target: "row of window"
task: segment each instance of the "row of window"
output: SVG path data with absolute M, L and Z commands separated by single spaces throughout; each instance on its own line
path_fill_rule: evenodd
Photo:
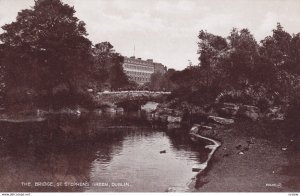
M 141 66 L 137 65 L 125 64 L 124 67 L 129 69 L 142 70 L 148 71 L 152 71 L 155 69 L 152 67 Z
M 139 65 L 149 66 L 150 65 L 151 67 L 152 63 L 140 61 L 136 62 L 138 61 L 129 60 L 125 60 L 126 63 L 138 64 Z
M 148 78 L 135 77 L 131 77 L 134 81 L 139 82 L 148 82 L 151 80 Z
M 138 72 L 132 71 L 125 71 L 127 70 L 123 71 L 128 75 L 133 76 L 142 76 L 150 78 L 151 74 L 151 73 Z

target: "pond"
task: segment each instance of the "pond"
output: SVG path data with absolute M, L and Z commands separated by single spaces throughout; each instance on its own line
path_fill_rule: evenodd
M 182 128 L 169 130 L 148 121 L 139 113 L 127 113 L 122 115 L 92 114 L 80 117 L 54 116 L 43 122 L 11 123 L 1 123 L 0 138 L 0 192 L 10 191 L 43 192 L 65 191 L 70 192 L 82 192 L 86 191 L 93 192 L 164 192 L 170 188 L 182 190 L 187 188 L 187 183 L 197 174 L 192 171 L 192 166 L 204 162 L 207 158 L 208 151 L 204 148 L 205 144 L 200 142 L 193 142 L 189 137 L 186 129 Z

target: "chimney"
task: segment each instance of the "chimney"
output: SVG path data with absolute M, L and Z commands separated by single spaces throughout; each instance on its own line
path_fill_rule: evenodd
M 152 62 L 153 64 L 153 59 L 147 59 L 147 62 Z

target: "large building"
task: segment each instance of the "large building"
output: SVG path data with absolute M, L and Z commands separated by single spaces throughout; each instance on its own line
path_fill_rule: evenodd
M 145 83 L 150 82 L 151 76 L 154 73 L 158 73 L 158 72 L 163 74 L 165 73 L 167 68 L 163 64 L 154 62 L 153 61 L 152 59 L 144 60 L 140 59 L 142 58 L 137 58 L 133 57 L 124 57 L 124 61 L 123 68 L 126 75 L 132 79 L 132 80 L 141 85 Z

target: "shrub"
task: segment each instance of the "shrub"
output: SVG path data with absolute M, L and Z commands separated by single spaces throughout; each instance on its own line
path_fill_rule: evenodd
M 222 103 L 226 102 L 235 103 L 239 103 L 249 105 L 254 105 L 258 107 L 264 111 L 265 110 L 271 106 L 274 102 L 275 96 L 270 93 L 265 87 L 258 85 L 253 85 L 241 90 L 235 90 L 235 89 L 224 91 L 217 96 L 216 101 L 216 102 L 220 102 Z

